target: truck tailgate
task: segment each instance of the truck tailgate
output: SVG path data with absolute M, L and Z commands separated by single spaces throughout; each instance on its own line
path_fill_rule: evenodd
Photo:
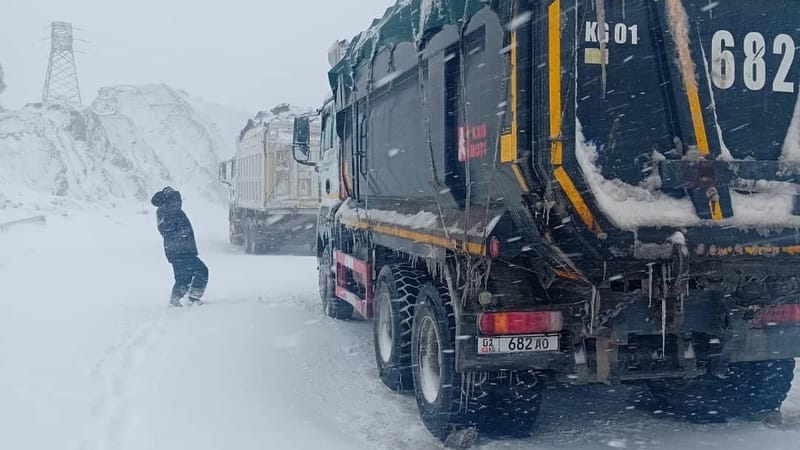
M 740 228 L 794 228 L 800 226 L 797 197 L 800 192 L 800 123 L 797 48 L 800 38 L 800 0 L 754 1 L 652 0 L 603 1 L 578 3 L 573 16 L 564 19 L 575 34 L 575 43 L 561 49 L 572 48 L 575 65 L 575 153 L 565 156 L 564 167 L 590 191 L 603 216 L 617 228 L 717 226 Z

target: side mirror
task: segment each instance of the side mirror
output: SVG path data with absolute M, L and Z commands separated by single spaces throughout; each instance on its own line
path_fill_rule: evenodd
M 293 158 L 299 163 L 304 165 L 315 166 L 316 164 L 312 162 L 309 162 L 310 156 L 310 121 L 308 116 L 295 117 L 293 131 Z
M 232 173 L 229 172 L 229 169 L 232 165 L 232 161 L 227 161 L 220 163 L 219 168 L 218 178 L 221 183 L 228 186 L 232 186 L 231 182 L 232 178 Z

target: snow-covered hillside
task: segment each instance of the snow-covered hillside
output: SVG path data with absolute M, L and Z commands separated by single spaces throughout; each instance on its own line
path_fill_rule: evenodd
M 127 200 L 145 201 L 150 193 L 166 184 L 213 201 L 223 201 L 225 192 L 217 180 L 218 163 L 231 154 L 237 127 L 246 121 L 248 115 L 197 99 L 163 84 L 138 86 L 119 86 L 102 88 L 91 106 L 77 110 L 61 106 L 28 105 L 20 111 L 0 111 L 0 210 L 7 216 L 15 210 L 19 212 L 58 207 L 69 209 L 77 204 L 96 203 L 112 204 Z

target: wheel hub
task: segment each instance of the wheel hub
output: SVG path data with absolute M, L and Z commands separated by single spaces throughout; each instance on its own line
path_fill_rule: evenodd
M 426 401 L 431 404 L 435 402 L 438 398 L 441 382 L 441 356 L 439 336 L 436 324 L 431 318 L 426 317 L 421 324 L 420 331 L 419 347 L 420 381 L 422 393 Z
M 379 315 L 378 320 L 378 347 L 381 358 L 384 363 L 388 363 L 390 360 L 392 355 L 393 339 L 391 315 L 391 300 L 384 292 L 380 301 L 380 308 L 378 312 Z

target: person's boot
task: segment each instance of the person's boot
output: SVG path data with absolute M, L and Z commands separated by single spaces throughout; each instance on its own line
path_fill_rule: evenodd
M 180 298 L 175 297 L 171 297 L 169 304 L 169 307 L 181 307 L 183 306 L 180 301 Z
M 203 303 L 201 299 L 204 293 L 202 289 L 190 288 L 188 295 L 189 300 L 191 305 L 202 305 Z

